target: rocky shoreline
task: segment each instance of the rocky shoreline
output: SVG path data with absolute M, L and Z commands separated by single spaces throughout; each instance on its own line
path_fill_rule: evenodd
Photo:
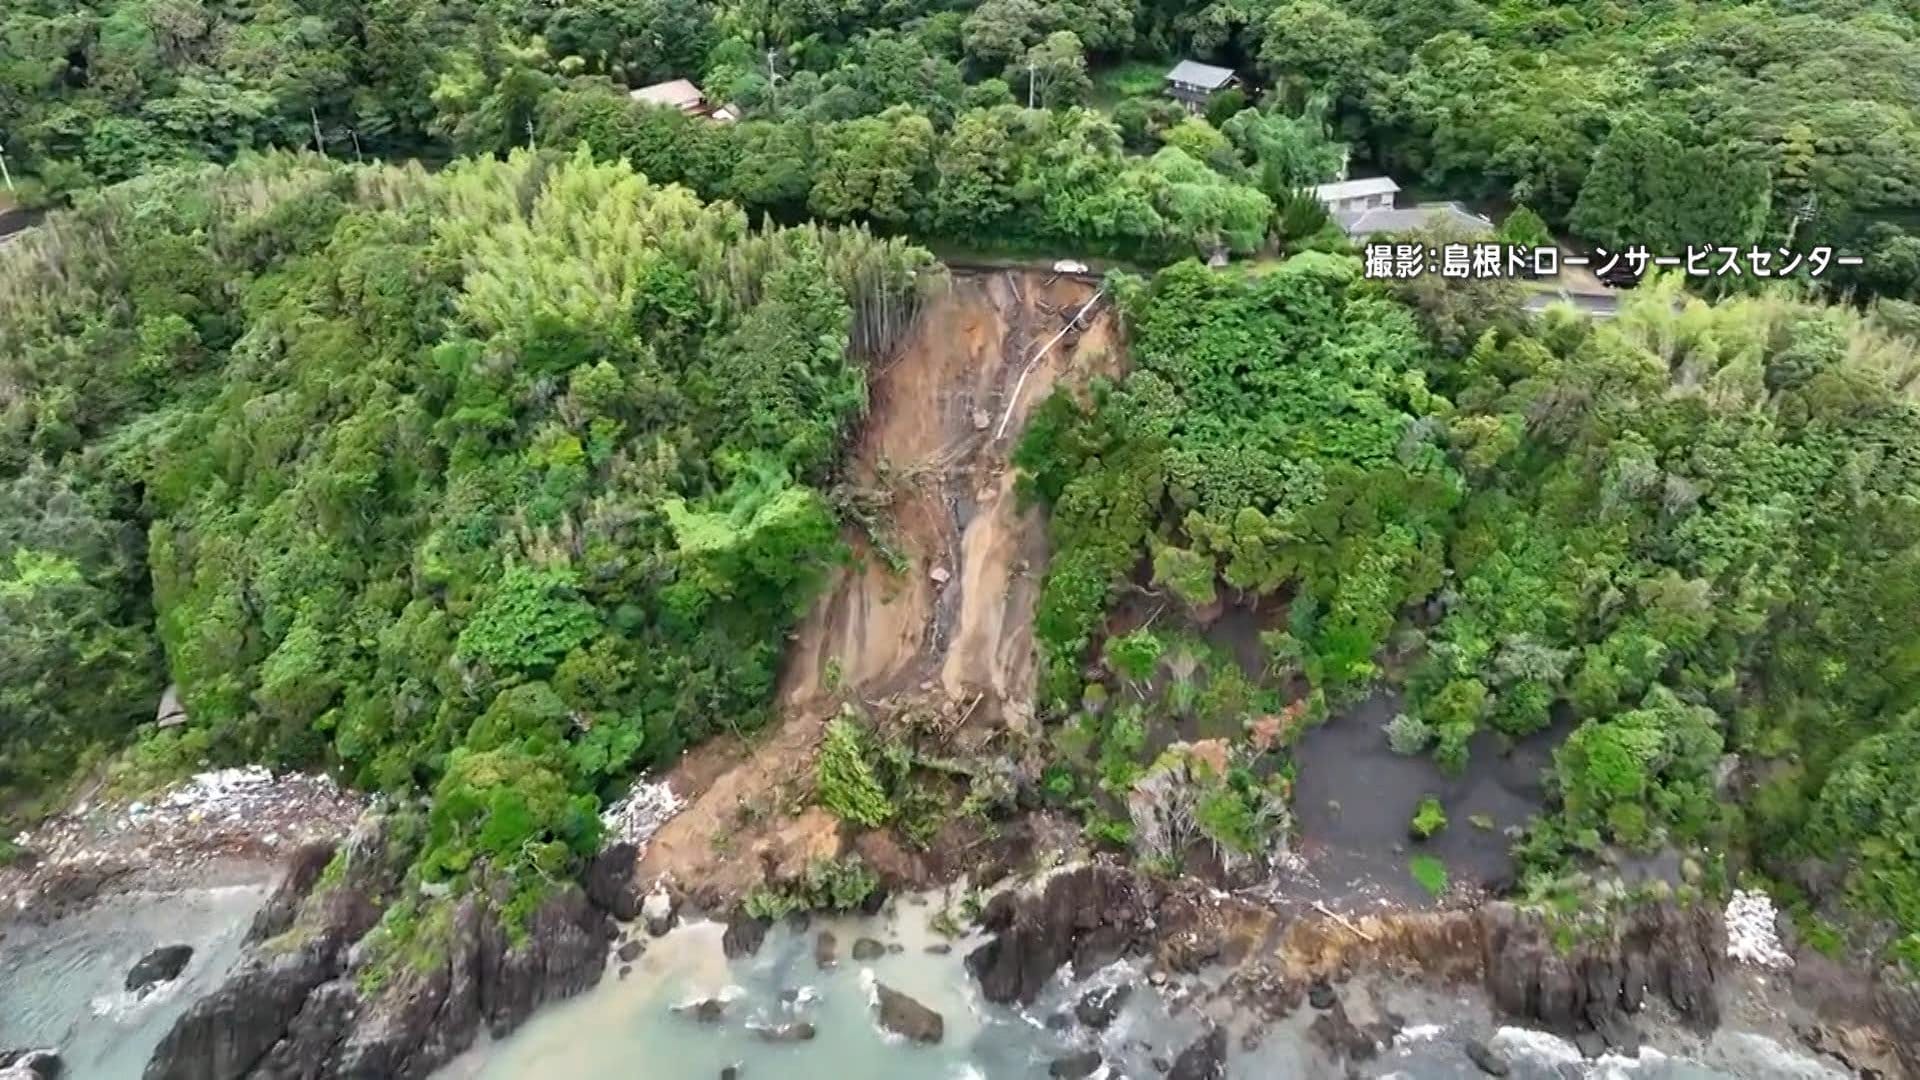
M 1188 880 L 1166 881 L 1099 860 L 1046 873 L 994 893 L 977 914 L 985 939 L 963 958 L 984 999 L 995 1004 L 1030 1004 L 1064 967 L 1084 975 L 1122 957 L 1140 960 L 1153 986 L 1184 995 L 1211 971 L 1202 1011 L 1254 1018 L 1235 1032 L 1244 1046 L 1306 1009 L 1312 1038 L 1330 1059 L 1355 1069 L 1390 1045 L 1403 1022 L 1348 983 L 1381 975 L 1482 992 L 1497 1017 L 1564 1035 L 1590 1057 L 1637 1050 L 1650 1014 L 1705 1033 L 1721 1023 L 1724 999 L 1764 971 L 1730 960 L 1720 909 L 1668 900 L 1640 904 L 1574 939 L 1540 913 L 1499 901 L 1440 911 L 1355 914 L 1286 912 Z M 404 859 L 385 816 L 369 814 L 345 841 L 309 840 L 285 858 L 279 884 L 254 918 L 243 958 L 218 989 L 193 1004 L 161 1042 L 144 1073 L 148 1079 L 425 1077 L 452 1060 L 485 1033 L 497 1040 L 516 1030 L 541 1006 L 593 988 L 639 938 L 622 939 L 621 922 L 658 935 L 674 924 L 684 899 L 666 884 L 638 878 L 639 845 L 619 841 L 592 863 L 581 883 L 548 896 L 518 933 L 508 931 L 508 895 L 486 884 L 452 906 L 434 955 L 381 965 L 374 930 L 403 888 Z M 1853 971 L 1802 948 L 1791 973 L 1770 981 L 1805 1007 L 1771 1027 L 1865 1076 L 1920 1076 L 1920 991 L 1881 974 Z M 1224 1027 L 1167 1056 L 1168 1076 L 1222 1076 Z M 769 925 L 734 909 L 722 942 L 729 957 L 755 952 Z M 1091 1029 L 1116 1006 L 1111 996 L 1089 995 L 1072 1013 Z M 1502 1065 L 1497 1051 L 1475 1043 L 1467 1051 L 1493 1076 Z M 925 888 L 928 882 L 882 875 L 883 890 Z

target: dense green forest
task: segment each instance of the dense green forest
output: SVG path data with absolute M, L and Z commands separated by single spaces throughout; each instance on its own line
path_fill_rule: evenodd
M 1416 3 L 1232 0 L 981 1 L 605 0 L 555 5 L 513 0 L 20 0 L 0 15 L 0 140 L 33 197 L 53 198 L 180 161 L 226 160 L 247 147 L 304 146 L 344 158 L 498 152 L 530 141 L 629 157 L 640 172 L 793 224 L 808 216 L 999 244 L 1062 243 L 1157 261 L 1225 245 L 1247 251 L 1265 239 L 1266 203 L 1340 171 L 1387 172 L 1436 194 L 1525 206 L 1589 244 L 1841 246 L 1867 261 L 1827 281 L 1837 291 L 1915 298 L 1920 269 L 1920 35 L 1912 4 L 1881 0 L 1659 3 L 1431 0 Z M 1200 120 L 1157 95 L 1167 60 L 1188 55 L 1238 67 L 1254 88 L 1223 93 Z M 621 99 L 626 86 L 690 77 L 748 121 L 715 126 L 664 109 L 635 117 Z M 1038 117 L 1004 108 L 1031 101 L 1049 111 Z
M 1782 879 L 1843 881 L 1863 907 L 1904 927 L 1903 955 L 1920 962 L 1920 837 L 1912 823 L 1913 711 L 1920 702 L 1920 638 L 1909 614 L 1920 593 L 1920 416 L 1909 392 L 1920 373 L 1920 343 L 1848 310 L 1771 297 L 1682 305 L 1673 281 L 1652 288 L 1610 324 L 1557 315 L 1531 329 L 1489 313 L 1463 352 L 1434 347 L 1416 312 L 1345 259 L 1309 253 L 1252 277 L 1219 276 L 1189 261 L 1129 287 L 1134 371 L 1084 404 L 1057 395 L 1028 431 L 1021 452 L 1033 492 L 1052 506 L 1055 553 L 1035 624 L 1048 660 L 1042 693 L 1066 715 L 1119 689 L 1084 682 L 1112 605 L 1138 585 L 1175 598 L 1194 614 L 1284 600 L 1285 626 L 1261 635 L 1269 674 L 1302 687 L 1300 720 L 1318 722 L 1386 677 L 1405 682 L 1408 707 L 1384 732 L 1392 748 L 1460 769 L 1480 729 L 1515 739 L 1566 722 L 1549 783 L 1557 808 L 1522 844 L 1531 888 L 1548 895 L 1562 870 L 1610 848 L 1745 851 Z M 1136 680 L 1152 672 L 1165 643 L 1135 638 L 1104 644 L 1107 671 Z M 1244 707 L 1212 733 L 1238 739 Z M 1209 722 L 1207 701 L 1168 704 Z M 1743 807 L 1720 796 L 1728 782 L 1751 794 Z M 1725 753 L 1739 754 L 1740 777 L 1720 775 Z
M 6 363 L 0 651 L 7 671 L 0 785 L 57 777 L 86 746 L 150 715 L 162 667 L 181 684 L 193 724 L 142 742 L 134 761 L 161 774 L 209 759 L 336 765 L 369 790 L 434 793 L 427 878 L 454 876 L 478 856 L 555 877 L 598 845 L 597 798 L 695 738 L 762 719 L 785 632 L 838 554 L 836 512 L 824 493 L 842 438 L 865 409 L 864 360 L 885 349 L 939 272 L 924 251 L 856 231 L 751 229 L 740 211 L 651 184 L 624 166 L 522 152 L 436 173 L 282 157 L 163 173 L 113 188 L 23 241 L 6 262 L 0 340 Z
M 785 634 L 839 554 L 836 463 L 866 404 L 866 365 L 891 346 L 940 272 L 922 242 L 1112 257 L 1167 270 L 1117 280 L 1134 370 L 1086 400 L 1054 398 L 1021 445 L 1030 493 L 1050 506 L 1055 551 L 1037 619 L 1049 720 L 1108 797 L 1090 823 L 1101 840 L 1136 841 L 1116 809 L 1130 789 L 1192 786 L 1202 831 L 1225 852 L 1249 853 L 1285 821 L 1286 772 L 1246 766 L 1283 748 L 1286 731 L 1256 727 L 1232 763 L 1148 758 L 1141 710 L 1085 707 L 1195 661 L 1195 645 L 1106 630 L 1132 588 L 1173 596 L 1194 611 L 1271 600 L 1287 621 L 1265 639 L 1270 675 L 1299 689 L 1286 723 L 1318 721 L 1384 680 L 1405 685 L 1407 709 L 1383 737 L 1458 769 L 1477 731 L 1517 738 L 1563 723 L 1551 813 L 1521 845 L 1533 890 L 1603 849 L 1711 845 L 1897 934 L 1920 963 L 1920 641 L 1908 616 L 1920 587 L 1920 440 L 1911 396 L 1920 358 L 1920 8 L 1890 0 L 1711 2 L 1011 0 L 588 0 L 13 0 L 0 15 L 0 141 L 24 201 L 65 208 L 0 254 L 0 813 L 15 813 L 105 756 L 130 786 L 215 760 L 332 767 L 363 788 L 432 797 L 420 879 L 455 880 L 483 859 L 535 883 L 567 875 L 597 843 L 597 806 L 638 770 L 711 733 L 762 723 Z M 1512 291 L 1484 284 L 1371 282 L 1303 186 L 1378 171 L 1590 244 L 1840 246 L 1866 262 L 1806 287 L 1720 283 L 1712 306 L 1657 280 L 1611 324 L 1523 316 Z M 1194 117 L 1160 95 L 1160 73 L 1180 55 L 1233 65 L 1250 79 Z M 688 76 L 743 117 L 730 125 L 629 102 L 629 86 Z M 1187 704 L 1232 734 L 1275 702 L 1224 675 Z M 131 738 L 169 680 L 184 689 L 190 725 Z M 853 770 L 856 814 L 884 821 L 882 784 Z M 1219 249 L 1262 259 L 1221 275 L 1187 259 Z M 1065 765 L 1044 782 L 1066 796 L 1086 781 Z

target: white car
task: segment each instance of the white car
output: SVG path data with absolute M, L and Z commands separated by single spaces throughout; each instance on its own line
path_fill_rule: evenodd
M 1057 260 L 1053 265 L 1054 272 L 1065 274 L 1084 274 L 1090 272 L 1090 268 L 1084 263 L 1069 259 Z

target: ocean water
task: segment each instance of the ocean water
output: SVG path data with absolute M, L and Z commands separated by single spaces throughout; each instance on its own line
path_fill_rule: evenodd
M 239 956 L 243 935 L 268 891 L 265 885 L 233 885 L 160 894 L 135 892 L 110 896 L 78 913 L 45 926 L 8 924 L 0 941 L 0 1048 L 57 1048 L 66 1063 L 66 1075 L 84 1080 L 132 1080 L 139 1077 L 151 1052 L 174 1022 L 199 996 L 217 987 Z M 193 945 L 195 953 L 180 977 L 137 996 L 124 990 L 126 972 L 152 948 L 175 944 Z

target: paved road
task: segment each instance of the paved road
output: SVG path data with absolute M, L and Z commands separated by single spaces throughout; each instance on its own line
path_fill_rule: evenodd
M 1532 293 L 1525 302 L 1526 309 L 1531 312 L 1539 313 L 1556 304 L 1566 302 L 1582 313 L 1597 319 L 1612 318 L 1618 313 L 1619 297 L 1614 293 L 1600 294 L 1571 293 L 1564 291 Z

